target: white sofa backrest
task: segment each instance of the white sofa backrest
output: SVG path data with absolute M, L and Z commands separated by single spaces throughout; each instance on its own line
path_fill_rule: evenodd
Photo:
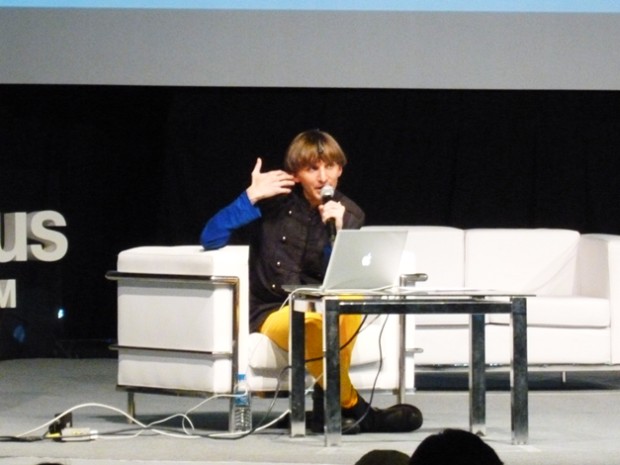
M 408 236 L 401 266 L 401 273 L 425 273 L 429 276 L 427 281 L 418 283 L 415 287 L 426 288 L 459 288 L 464 286 L 464 231 L 457 228 L 441 226 L 368 226 L 363 229 L 377 229 L 408 230 Z
M 580 235 L 577 231 L 557 229 L 471 229 L 465 231 L 465 287 L 503 290 L 516 292 L 531 293 L 538 295 L 574 295 L 577 291 L 576 274 Z
M 581 236 L 578 264 L 578 269 L 580 289 L 580 293 L 585 296 L 599 297 L 616 300 L 620 295 L 611 295 L 618 292 L 610 281 L 620 270 L 616 270 L 620 261 L 620 242 L 618 236 L 602 234 L 585 234 Z

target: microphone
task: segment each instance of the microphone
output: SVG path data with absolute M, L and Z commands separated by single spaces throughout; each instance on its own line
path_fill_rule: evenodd
M 322 203 L 324 204 L 332 200 L 334 196 L 335 190 L 331 185 L 327 184 L 322 187 L 320 192 L 321 196 Z M 326 222 L 326 226 L 331 243 L 333 244 L 336 236 L 336 226 L 334 218 L 329 218 Z

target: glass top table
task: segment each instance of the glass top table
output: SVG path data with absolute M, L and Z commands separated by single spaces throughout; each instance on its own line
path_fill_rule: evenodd
M 510 370 L 511 405 L 511 431 L 513 444 L 526 444 L 528 440 L 528 384 L 527 361 L 527 319 L 526 300 L 528 296 L 494 291 L 452 290 L 403 290 L 376 292 L 321 293 L 315 290 L 298 289 L 291 293 L 291 328 L 289 342 L 290 381 L 291 437 L 305 436 L 304 359 L 304 311 L 322 311 L 324 320 L 323 326 L 325 345 L 324 369 L 325 393 L 325 446 L 333 446 L 341 444 L 339 328 L 338 319 L 341 314 L 401 314 L 401 361 L 399 399 L 404 399 L 404 352 L 405 316 L 409 314 L 466 314 L 470 317 L 469 418 L 470 432 L 484 436 L 486 425 L 485 330 L 485 316 L 491 314 L 509 314 L 511 319 L 512 337 L 512 354 Z

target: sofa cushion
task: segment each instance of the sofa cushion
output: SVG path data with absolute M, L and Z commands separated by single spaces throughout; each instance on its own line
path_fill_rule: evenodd
M 429 276 L 427 281 L 418 283 L 415 287 L 428 288 L 458 288 L 464 286 L 464 231 L 458 228 L 442 226 L 367 226 L 363 229 L 375 229 L 406 230 L 408 235 L 401 267 L 401 273 L 425 273 Z
M 464 284 L 464 231 L 458 228 L 434 226 L 408 227 L 408 236 L 405 250 L 412 258 L 413 264 L 403 266 L 403 272 L 410 273 L 425 273 L 429 276 L 427 281 L 418 283 L 415 287 L 426 288 L 461 288 Z
M 473 229 L 465 231 L 465 287 L 491 289 L 540 295 L 573 295 L 576 290 L 575 277 L 580 234 L 576 231 L 556 229 Z
M 254 370 L 270 370 L 271 374 L 275 373 L 288 365 L 288 352 L 281 348 L 265 335 L 260 333 L 250 333 L 248 343 L 249 352 L 248 363 Z
M 527 321 L 528 327 L 537 326 L 541 327 L 604 328 L 610 327 L 610 316 L 609 299 L 575 296 L 542 296 L 527 299 Z M 488 315 L 488 322 L 496 324 L 509 324 L 509 315 L 502 314 Z

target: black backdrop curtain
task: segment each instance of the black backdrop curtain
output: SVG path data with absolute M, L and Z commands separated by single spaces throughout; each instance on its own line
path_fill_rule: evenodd
M 0 263 L 0 279 L 18 279 L 18 308 L 1 310 L 0 352 L 12 356 L 35 355 L 53 349 L 60 339 L 115 338 L 116 286 L 103 278 L 106 271 L 115 267 L 116 254 L 127 247 L 158 244 L 195 244 L 205 220 L 247 186 L 256 157 L 263 157 L 265 168 L 278 168 L 289 141 L 300 131 L 311 128 L 325 129 L 338 139 L 350 159 L 339 187 L 366 210 L 368 224 L 443 225 L 462 227 L 551 227 L 620 234 L 620 209 L 615 181 L 620 167 L 620 92 L 550 91 L 214 88 L 126 87 L 102 86 L 0 86 L 0 213 L 56 210 L 65 216 L 69 251 L 61 261 L 53 263 Z M 15 321 L 25 322 L 31 345 L 19 345 L 14 333 Z M 61 324 L 54 317 L 59 306 L 68 314 Z

